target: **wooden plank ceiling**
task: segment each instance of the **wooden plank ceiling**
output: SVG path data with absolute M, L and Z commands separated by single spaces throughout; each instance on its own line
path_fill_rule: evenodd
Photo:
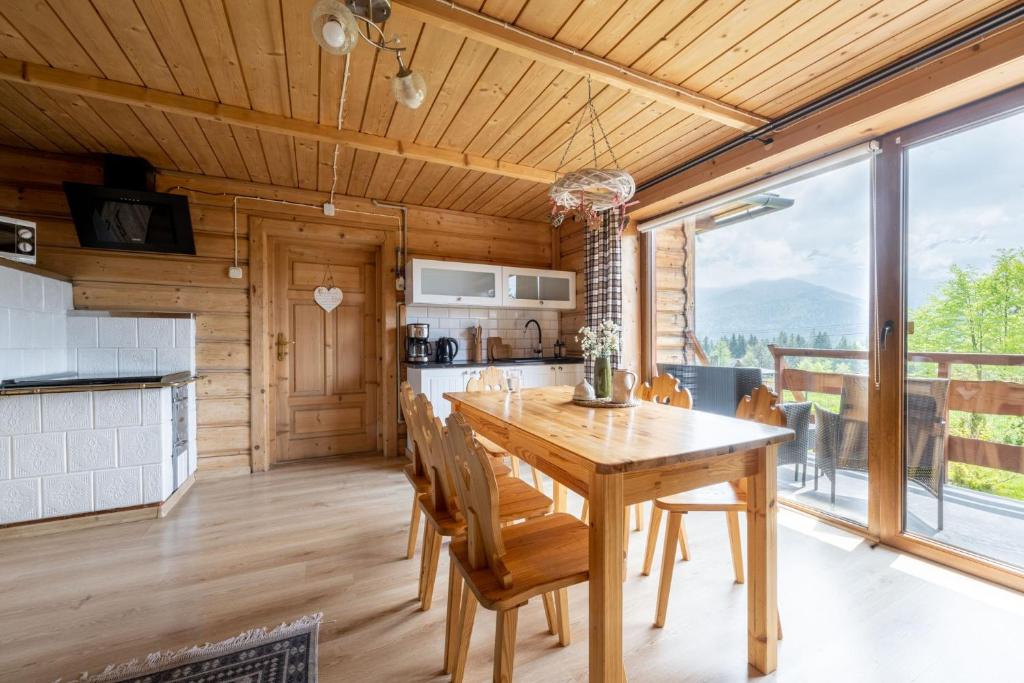
M 1010 5 L 1013 0 L 504 0 L 459 0 L 460 5 L 767 119 L 773 118 Z M 311 0 L 6 0 L 0 7 L 0 57 L 329 126 L 335 126 L 344 58 L 321 54 L 308 28 Z M 430 94 L 417 111 L 397 106 L 389 93 L 395 59 L 362 44 L 352 54 L 344 129 L 554 172 L 585 102 L 586 80 L 542 59 L 534 60 L 419 21 L 397 0 L 387 31 L 408 47 L 408 62 L 426 78 Z M 330 189 L 333 144 L 16 82 L 0 81 L 0 144 L 71 153 L 104 152 L 142 156 L 161 168 L 320 190 Z M 339 193 L 502 216 L 542 220 L 547 211 L 545 183 L 346 147 L 339 152 Z M 641 182 L 737 134 L 737 129 L 659 101 L 594 81 L 595 104 L 619 162 Z M 589 135 L 582 135 L 567 155 L 566 170 L 590 164 Z

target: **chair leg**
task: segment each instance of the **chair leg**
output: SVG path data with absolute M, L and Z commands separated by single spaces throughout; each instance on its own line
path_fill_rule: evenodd
M 662 510 L 652 503 L 652 508 L 648 531 L 642 575 L 649 576 L 652 567 L 656 544 L 657 544 L 662 515 Z
M 410 522 L 410 526 L 407 544 L 407 552 L 406 559 L 410 559 L 414 556 L 419 528 L 420 514 L 420 509 L 418 499 L 418 495 L 414 490 L 413 495 L 412 508 Z
M 462 683 L 464 676 L 466 661 L 478 603 L 475 596 L 467 585 L 462 592 L 457 631 L 457 641 L 452 668 L 452 683 Z
M 777 609 L 777 639 L 782 641 L 783 637 L 783 631 L 781 619 L 781 614 Z
M 531 466 L 532 478 L 534 486 L 538 491 L 543 491 L 541 481 L 540 474 L 535 466 Z
M 455 562 L 450 561 L 449 574 L 448 599 L 446 609 L 446 625 L 443 673 L 450 673 L 454 664 L 459 625 L 459 610 L 461 601 L 462 579 L 455 566 Z
M 669 513 L 662 560 L 661 574 L 658 595 L 655 623 L 656 627 L 663 627 L 666 619 L 668 602 L 671 585 L 680 526 L 682 518 L 682 513 Z
M 802 465 L 802 487 L 806 487 L 807 483 L 807 464 L 805 460 Z
M 518 615 L 518 607 L 506 610 L 499 611 L 496 616 L 496 624 L 493 681 L 497 683 L 511 683 L 513 675 L 513 666 L 516 641 L 516 635 Z
M 428 563 L 431 552 L 431 545 L 434 535 L 434 528 L 429 524 L 425 524 L 423 529 L 421 559 L 421 563 L 419 575 L 419 584 L 418 588 L 417 599 L 422 602 L 425 590 L 425 585 Z
M 680 516 L 679 544 L 681 555 L 683 561 L 690 561 L 690 553 L 688 545 L 688 538 L 686 530 L 685 513 Z
M 570 645 L 571 639 L 567 588 L 562 588 L 555 592 L 557 619 L 558 636 L 559 644 L 564 647 Z
M 632 506 L 634 514 L 634 530 L 639 531 L 643 530 L 643 504 L 636 504 Z
M 545 593 L 541 595 L 541 599 L 545 613 L 545 617 L 550 635 L 557 635 L 558 630 L 555 597 L 554 593 Z
M 589 499 L 584 499 L 580 518 L 582 522 L 589 524 Z
M 731 549 L 736 584 L 744 584 L 743 553 L 740 536 L 739 513 L 736 511 L 726 511 L 726 518 Z
M 513 477 L 520 478 L 520 464 L 519 459 L 514 456 L 510 456 L 510 466 Z
M 442 543 L 442 537 L 434 530 L 424 581 L 424 586 L 423 595 L 421 601 L 421 611 L 427 611 L 431 608 L 439 559 L 440 548 Z

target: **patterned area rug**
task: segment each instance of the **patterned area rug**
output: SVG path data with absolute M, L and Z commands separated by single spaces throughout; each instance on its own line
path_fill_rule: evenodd
M 101 673 L 91 676 L 86 673 L 74 681 L 81 683 L 317 683 L 317 641 L 322 615 L 318 613 L 300 619 L 291 624 L 282 624 L 268 632 L 266 628 L 254 629 L 222 642 L 187 648 L 177 651 L 158 652 L 149 655 L 145 661 L 134 660 L 117 666 L 109 666 Z

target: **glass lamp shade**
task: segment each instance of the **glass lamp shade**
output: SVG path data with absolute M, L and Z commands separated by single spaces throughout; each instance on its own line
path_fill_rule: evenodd
M 311 27 L 314 37 L 319 45 L 329 53 L 339 55 L 347 54 L 355 47 L 359 39 L 359 34 L 354 16 L 349 8 L 336 0 L 321 0 L 313 6 L 311 13 Z
M 421 75 L 403 67 L 399 71 L 392 81 L 392 90 L 395 100 L 400 104 L 412 109 L 418 108 L 424 102 L 427 92 L 426 83 Z

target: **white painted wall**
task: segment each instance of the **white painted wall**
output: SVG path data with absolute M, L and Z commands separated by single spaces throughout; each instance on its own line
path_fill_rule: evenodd
M 67 372 L 66 338 L 66 313 L 73 308 L 71 283 L 22 271 L 0 264 L 0 380 Z

